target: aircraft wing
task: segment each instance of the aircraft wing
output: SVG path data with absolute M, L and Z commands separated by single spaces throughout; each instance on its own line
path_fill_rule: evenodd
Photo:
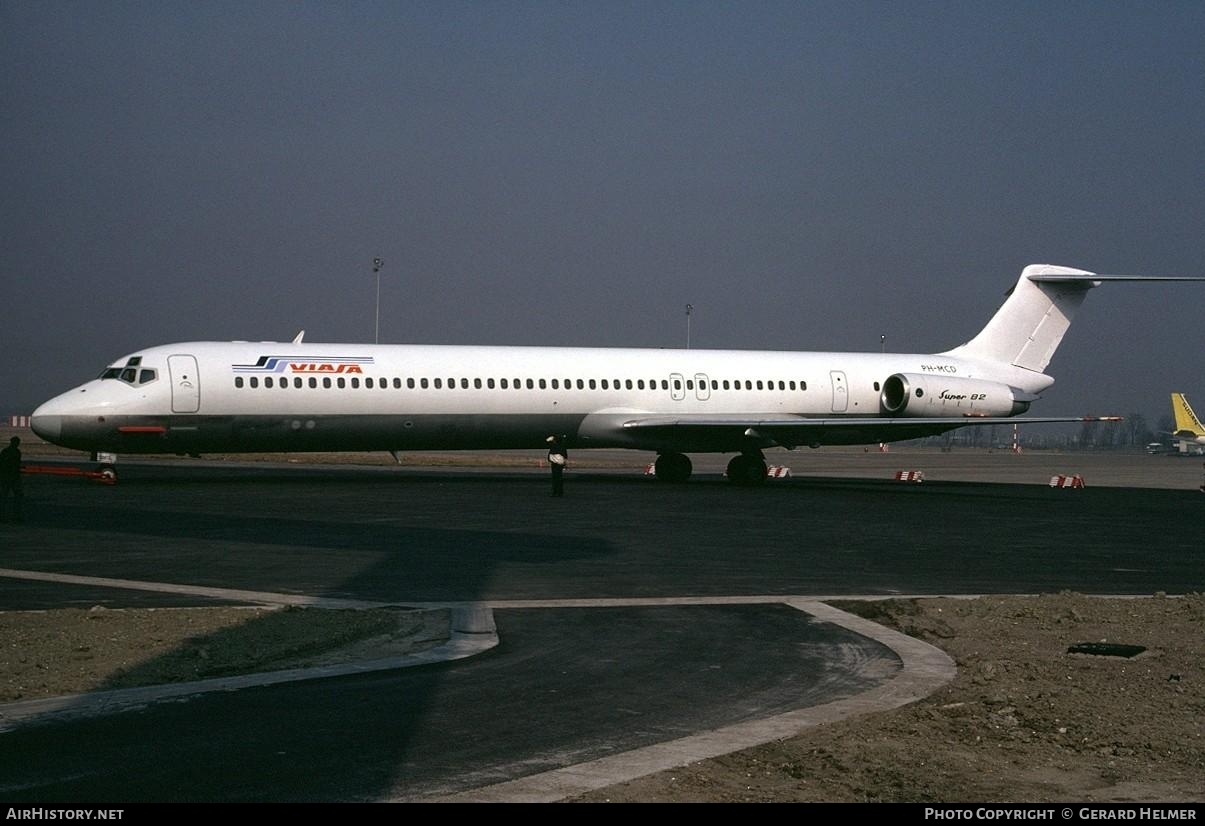
M 810 418 L 801 416 L 786 416 L 779 418 L 760 418 L 720 415 L 634 418 L 622 423 L 627 431 L 667 437 L 693 437 L 708 436 L 727 441 L 737 437 L 793 448 L 800 445 L 849 444 L 896 441 L 938 434 L 964 426 L 1063 423 L 1100 421 L 1119 422 L 1122 417 L 981 417 L 883 418 L 861 417 Z

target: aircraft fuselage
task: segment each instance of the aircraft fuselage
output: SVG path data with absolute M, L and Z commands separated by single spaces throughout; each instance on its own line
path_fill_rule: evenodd
M 759 420 L 842 419 L 847 426 L 810 435 L 807 444 L 853 444 L 894 440 L 944 432 L 976 416 L 1009 416 L 1029 407 L 1020 397 L 1046 389 L 1054 380 L 1034 371 L 937 355 L 686 350 L 187 342 L 150 348 L 118 359 L 100 377 L 50 400 L 35 412 L 35 430 L 47 440 L 81 450 L 150 453 L 528 448 L 540 446 L 549 434 L 564 434 L 575 446 L 690 451 L 738 451 L 779 442 L 751 435 L 736 423 Z M 895 374 L 910 377 L 907 417 L 950 420 L 878 432 L 875 422 L 885 417 L 884 387 Z M 673 433 L 623 425 L 652 417 L 732 419 L 733 425 Z M 866 419 L 866 429 L 851 427 L 853 419 Z

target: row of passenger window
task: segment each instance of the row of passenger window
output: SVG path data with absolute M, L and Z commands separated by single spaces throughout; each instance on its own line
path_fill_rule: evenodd
M 407 389 L 542 389 L 589 389 L 666 390 L 696 390 L 695 379 L 620 379 L 515 379 L 421 378 L 407 378 L 404 384 Z M 403 380 L 399 378 L 347 377 L 309 377 L 293 376 L 291 385 L 289 377 L 262 377 L 262 386 L 268 388 L 343 388 L 388 389 L 391 385 L 395 389 L 403 389 Z M 806 381 L 764 380 L 723 380 L 709 379 L 710 390 L 755 390 L 807 391 Z M 234 383 L 235 388 L 257 388 L 261 386 L 261 378 L 257 376 L 235 376 Z M 706 389 L 707 384 L 700 379 L 698 389 Z

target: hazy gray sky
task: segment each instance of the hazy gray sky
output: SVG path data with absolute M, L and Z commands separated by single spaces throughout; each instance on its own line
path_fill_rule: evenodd
M 869 350 L 938 351 L 977 333 L 1027 263 L 1061 264 L 1110 273 L 1205 275 L 1205 4 L 1198 2 L 310 2 L 0 2 L 0 286 L 0 414 L 23 413 L 140 346 L 199 339 L 290 339 L 303 327 L 311 341 L 372 341 L 375 255 L 383 257 L 381 341 L 425 343 L 682 346 L 685 303 L 693 303 L 692 345 L 719 348 Z M 1093 292 L 1048 371 L 1058 379 L 1033 414 L 1169 412 L 1167 393 L 1181 389 L 1205 404 L 1205 285 L 1106 286 Z

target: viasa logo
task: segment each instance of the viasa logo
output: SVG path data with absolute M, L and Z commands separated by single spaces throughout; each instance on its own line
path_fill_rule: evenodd
M 306 362 L 300 363 L 290 362 L 288 366 L 290 371 L 294 373 L 363 373 L 361 365 L 357 363 L 346 363 Z
M 286 356 L 265 356 L 260 357 L 255 364 L 236 364 L 231 366 L 235 373 L 250 373 L 254 374 L 273 373 L 327 373 L 356 374 L 363 373 L 363 366 L 374 364 L 373 357 L 349 356 L 307 356 L 300 359 Z

